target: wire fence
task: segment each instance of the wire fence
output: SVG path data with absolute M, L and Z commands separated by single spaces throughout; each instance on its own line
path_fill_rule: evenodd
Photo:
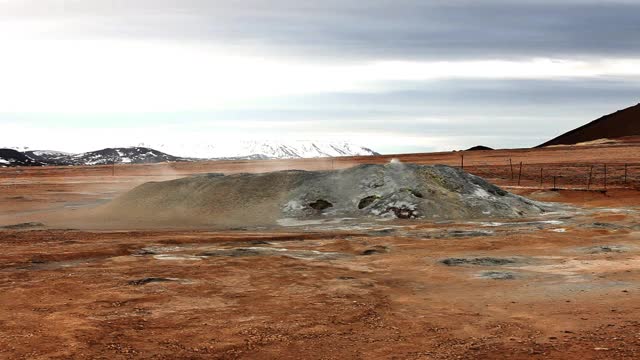
M 536 187 L 544 189 L 573 189 L 603 191 L 614 188 L 629 188 L 640 189 L 640 163 L 578 164 L 574 165 L 560 164 L 528 164 L 521 162 L 508 161 L 506 165 L 460 165 L 468 172 L 494 182 L 509 186 Z
M 441 159 L 416 159 L 415 163 L 427 165 L 439 163 L 460 167 L 468 172 L 486 179 L 501 186 L 536 188 L 545 189 L 566 189 L 604 191 L 615 188 L 628 188 L 640 190 L 640 163 L 624 162 L 594 163 L 527 163 L 516 158 L 493 158 L 475 159 L 462 155 L 457 159 L 449 157 Z M 53 176 L 128 176 L 132 177 L 143 176 L 166 176 L 168 172 L 173 176 L 186 176 L 194 172 L 187 166 L 181 169 L 178 162 L 170 164 L 147 164 L 116 171 L 119 167 L 113 164 L 89 167 L 46 167 L 26 168 L 20 167 L 0 173 L 0 178 L 7 176 L 15 176 L 23 173 L 32 176 L 48 177 Z M 351 159 L 336 158 L 329 162 L 325 159 L 317 164 L 311 161 L 298 168 L 309 170 L 332 169 L 349 167 L 359 164 Z M 218 163 L 209 163 L 197 172 L 212 171 L 231 173 L 246 171 L 246 164 L 240 162 L 224 162 L 224 169 L 219 168 Z M 291 168 L 292 164 L 284 163 L 276 167 L 268 161 L 262 169 L 277 170 Z M 388 159 L 376 159 L 370 163 L 387 163 Z M 253 170 L 262 162 L 255 162 Z

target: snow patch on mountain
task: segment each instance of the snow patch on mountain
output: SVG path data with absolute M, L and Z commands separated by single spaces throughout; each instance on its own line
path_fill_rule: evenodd
M 39 156 L 67 156 L 72 155 L 71 153 L 49 150 L 37 150 L 33 151 L 24 151 L 27 153 L 34 154 L 32 155 Z
M 177 156 L 194 158 L 211 159 L 239 158 L 256 159 L 285 159 L 331 157 L 348 156 L 363 156 L 378 155 L 374 150 L 346 142 L 325 142 L 303 141 L 278 142 L 274 141 L 239 141 L 237 142 L 218 142 L 214 144 L 142 144 L 139 146 L 150 147 Z

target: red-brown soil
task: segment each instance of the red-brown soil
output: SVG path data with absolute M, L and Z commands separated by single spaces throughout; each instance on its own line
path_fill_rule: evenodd
M 465 169 L 480 172 L 507 189 L 539 200 L 567 203 L 578 208 L 516 224 L 482 223 L 433 223 L 416 220 L 356 224 L 350 223 L 246 231 L 174 230 L 72 230 L 74 223 L 63 224 L 66 215 L 90 209 L 144 182 L 170 179 L 195 173 L 341 168 L 364 162 L 384 163 L 392 157 L 275 161 L 241 161 L 118 166 L 113 177 L 111 167 L 35 168 L 0 169 L 0 226 L 32 221 L 44 223 L 44 228 L 0 231 L 0 359 L 623 359 L 640 358 L 640 192 L 617 183 L 607 192 L 567 190 L 552 191 L 531 179 L 518 184 L 503 172 L 509 159 L 546 168 L 637 162 L 638 145 L 628 145 L 464 152 Z M 404 162 L 460 164 L 461 153 L 396 155 Z M 473 261 L 463 266 L 447 266 L 440 261 L 451 258 Z M 582 171 L 563 178 L 579 188 Z

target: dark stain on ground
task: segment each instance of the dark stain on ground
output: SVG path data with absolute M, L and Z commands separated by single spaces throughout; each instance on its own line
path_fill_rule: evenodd
M 360 254 L 366 256 L 379 254 L 386 253 L 390 250 L 385 246 L 375 246 L 375 247 L 368 249 L 365 250 Z
M 436 239 L 455 238 L 476 237 L 493 236 L 496 234 L 492 231 L 472 230 L 446 230 L 448 231 L 443 231 L 432 233 L 428 233 L 422 237 L 429 239 Z
M 489 279 L 498 280 L 512 280 L 516 279 L 516 275 L 515 274 L 511 272 L 493 271 L 487 271 L 480 274 L 480 277 Z
M 36 222 L 28 222 L 26 223 L 22 223 L 11 225 L 5 226 L 1 226 L 0 229 L 15 230 L 22 230 L 26 229 L 41 228 L 46 226 L 42 223 Z
M 516 260 L 505 258 L 483 257 L 479 257 L 475 258 L 450 258 L 442 260 L 441 263 L 447 266 L 462 266 L 466 265 L 481 266 L 498 266 L 511 264 L 515 264 Z
M 580 227 L 596 229 L 605 229 L 616 230 L 624 228 L 624 226 L 619 225 L 611 223 L 599 222 L 592 222 L 594 223 L 586 224 L 581 224 Z
M 340 280 L 355 280 L 355 277 L 347 276 L 341 276 L 336 279 Z
M 380 236 L 392 234 L 396 232 L 396 230 L 394 229 L 381 229 L 379 230 L 375 230 L 367 232 L 368 235 L 375 236 Z
M 246 248 L 236 248 L 234 249 L 229 249 L 206 251 L 201 253 L 197 256 L 214 257 L 242 257 L 253 256 L 268 255 L 264 252 L 256 249 Z
M 166 278 L 156 277 L 149 277 L 145 278 L 139 279 L 129 281 L 128 284 L 134 286 L 140 286 L 156 282 L 169 282 L 174 281 L 176 280 Z
M 135 256 L 156 255 L 158 254 L 158 252 L 148 249 L 144 249 L 144 248 L 143 249 L 139 249 L 132 252 L 132 255 Z
M 625 246 L 617 245 L 602 245 L 600 246 L 595 246 L 587 248 L 586 251 L 591 254 L 608 253 L 620 253 L 625 252 L 628 250 Z

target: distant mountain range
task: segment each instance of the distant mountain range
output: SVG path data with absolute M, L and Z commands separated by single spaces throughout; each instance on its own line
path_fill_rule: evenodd
M 165 153 L 187 158 L 218 159 L 284 159 L 353 156 L 379 155 L 371 149 L 344 142 L 324 142 L 302 141 L 279 142 L 273 141 L 238 141 L 236 142 L 222 142 L 215 144 L 149 144 L 143 143 L 138 146 L 156 149 Z
M 103 165 L 116 163 L 117 164 L 134 164 L 151 163 L 168 162 L 187 161 L 187 159 L 172 156 L 153 149 L 140 147 L 132 147 L 130 148 L 110 148 L 79 154 L 72 154 L 55 151 L 27 151 L 23 153 L 28 157 L 43 164 L 52 165 Z
M 0 167 L 17 166 L 41 166 L 46 165 L 30 157 L 24 153 L 13 149 L 0 149 Z
M 286 144 L 271 142 L 240 142 L 231 147 L 210 146 L 208 145 L 173 147 L 173 149 L 187 156 L 176 156 L 144 146 L 121 148 L 110 148 L 84 153 L 76 154 L 47 150 L 32 150 L 0 149 L 0 167 L 27 166 L 65 166 L 119 164 L 132 164 L 208 160 L 250 160 L 307 158 L 349 156 L 359 156 L 378 155 L 378 153 L 366 148 L 347 143 L 330 143 L 296 142 Z M 171 147 L 159 144 L 160 149 L 170 149 Z
M 640 104 L 633 106 L 602 117 L 587 124 L 565 133 L 537 147 L 543 147 L 557 145 L 571 145 L 590 142 L 603 139 L 617 139 L 625 137 L 640 136 Z

